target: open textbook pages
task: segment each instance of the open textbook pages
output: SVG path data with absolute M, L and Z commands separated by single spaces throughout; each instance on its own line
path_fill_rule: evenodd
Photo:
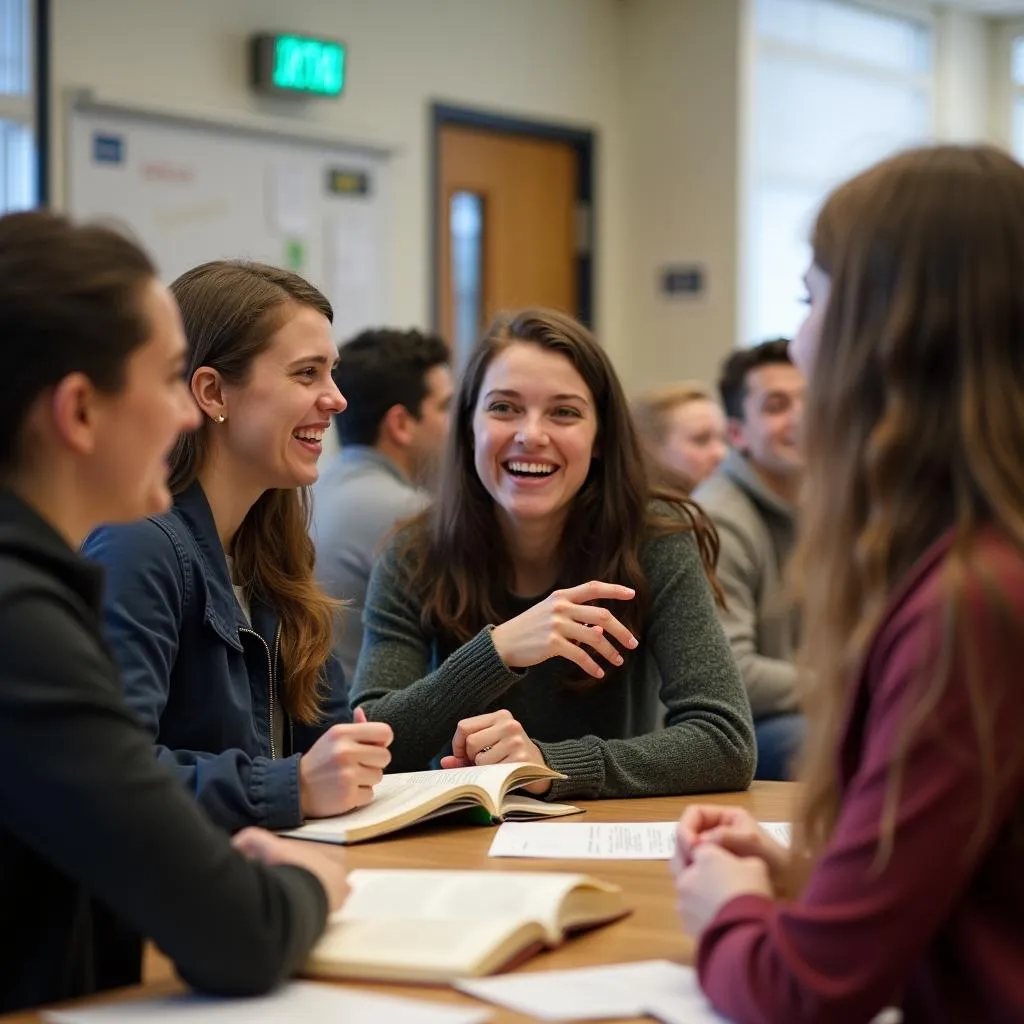
M 562 775 L 545 766 L 525 763 L 505 763 L 496 765 L 385 775 L 376 788 L 371 803 L 339 816 L 314 820 L 283 834 L 295 838 L 336 843 L 352 843 L 374 838 L 438 816 L 475 807 L 483 808 L 494 821 L 552 817 L 580 813 L 580 809 L 571 805 L 545 802 L 512 791 L 542 779 L 565 779 Z
M 564 873 L 422 870 L 354 870 L 349 877 L 352 891 L 344 906 L 332 916 L 326 932 L 312 952 L 305 969 L 311 975 L 371 980 L 443 983 L 456 978 L 487 975 L 546 946 L 559 945 L 567 934 L 616 920 L 628 913 L 620 888 L 585 875 Z

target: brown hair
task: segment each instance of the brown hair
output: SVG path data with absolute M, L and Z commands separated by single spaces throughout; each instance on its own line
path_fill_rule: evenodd
M 806 631 L 801 660 L 813 673 L 806 704 L 811 717 L 803 762 L 804 798 L 800 844 L 812 855 L 821 851 L 833 829 L 839 812 L 838 745 L 848 695 L 893 592 L 923 552 L 951 526 L 954 540 L 942 577 L 947 610 L 928 653 L 898 741 L 878 854 L 883 864 L 894 838 L 896 799 L 907 755 L 948 683 L 954 657 L 964 668 L 973 711 L 967 738 L 981 771 L 978 836 L 992 811 L 998 781 L 990 739 L 994 709 L 985 705 L 972 639 L 960 614 L 966 590 L 976 591 L 985 570 L 970 558 L 980 525 L 992 521 L 1024 548 L 1024 416 L 1020 413 L 1024 382 L 1024 169 L 996 148 L 943 146 L 907 152 L 879 164 L 834 191 L 821 210 L 812 234 L 814 260 L 832 279 L 805 410 L 806 496 L 793 571 Z M 992 611 L 1003 602 L 983 584 Z
M 713 573 L 718 554 L 718 534 L 698 506 L 680 494 L 649 486 L 638 441 L 623 391 L 608 356 L 585 327 L 563 313 L 535 308 L 497 317 L 471 356 L 457 391 L 438 499 L 407 531 L 405 553 L 413 565 L 412 587 L 422 598 L 422 622 L 426 630 L 463 644 L 488 623 L 502 622 L 506 615 L 506 594 L 513 574 L 491 498 L 478 477 L 474 463 L 473 417 L 485 375 L 494 358 L 513 343 L 527 343 L 565 356 L 581 376 L 594 398 L 598 427 L 595 448 L 601 455 L 592 461 L 589 475 L 573 501 L 561 543 L 560 585 L 573 586 L 595 578 L 636 588 L 637 600 L 615 607 L 615 613 L 638 637 L 650 600 L 640 561 L 641 544 L 653 534 L 693 531 L 704 567 L 718 597 L 721 593 Z M 657 514 L 647 505 L 653 496 L 672 503 L 672 514 Z M 597 684 L 589 677 L 575 685 L 581 688 Z
M 234 539 L 232 550 L 236 572 L 251 594 L 276 609 L 281 621 L 280 657 L 286 671 L 283 701 L 287 710 L 297 720 L 308 723 L 318 720 L 323 668 L 331 652 L 333 624 L 338 604 L 321 591 L 314 579 L 314 549 L 309 535 L 311 506 L 308 488 L 267 489 L 247 513 Z M 185 272 L 170 286 L 180 307 L 189 347 L 188 374 L 190 378 L 201 365 L 214 368 L 230 383 L 243 384 L 254 359 L 265 350 L 287 317 L 292 303 L 311 307 L 333 321 L 332 305 L 316 288 L 292 272 L 257 263 L 214 260 Z M 204 463 L 211 424 L 206 419 L 198 431 L 182 436 L 172 452 L 170 483 L 172 493 L 179 494 L 194 482 Z
M 71 373 L 83 373 L 98 389 L 116 393 L 124 383 L 125 365 L 131 353 L 147 339 L 151 328 L 142 309 L 142 289 L 155 278 L 155 269 L 146 254 L 135 244 L 108 228 L 93 225 L 77 226 L 64 217 L 35 210 L 0 217 L 0 334 L 4 347 L 4 367 L 0 387 L 0 470 L 12 471 L 22 455 L 24 419 L 39 395 Z
M 649 391 L 637 396 L 631 403 L 631 411 L 643 449 L 649 478 L 661 485 L 688 495 L 696 485 L 685 473 L 664 464 L 659 457 L 657 449 L 664 443 L 668 428 L 668 417 L 676 409 L 695 401 L 704 401 L 716 404 L 716 399 L 708 386 L 697 380 L 687 380 Z

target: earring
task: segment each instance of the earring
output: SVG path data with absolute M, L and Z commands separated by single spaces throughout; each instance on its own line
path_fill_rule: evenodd
M 224 423 L 226 418 L 223 414 L 219 414 L 219 415 L 215 417 L 215 421 L 218 425 Z

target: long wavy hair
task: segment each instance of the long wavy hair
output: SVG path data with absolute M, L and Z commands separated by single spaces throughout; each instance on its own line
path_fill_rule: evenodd
M 805 704 L 811 719 L 802 767 L 805 797 L 797 837 L 812 862 L 833 831 L 840 805 L 838 744 L 848 701 L 871 641 L 900 582 L 928 547 L 952 527 L 953 547 L 943 569 L 945 618 L 920 666 L 920 680 L 899 730 L 894 768 L 890 775 L 877 859 L 881 866 L 892 851 L 898 795 L 907 756 L 948 685 L 954 661 L 965 669 L 973 712 L 956 744 L 969 744 L 981 768 L 978 839 L 992 810 L 1001 770 L 992 755 L 993 708 L 987 707 L 961 611 L 967 586 L 975 590 L 985 570 L 972 561 L 973 544 L 983 524 L 995 524 L 1024 549 L 1024 168 L 994 148 L 944 146 L 904 152 L 855 177 L 828 197 L 811 235 L 814 261 L 832 279 L 804 411 L 807 467 L 799 540 L 792 567 L 804 624 L 803 662 L 813 673 Z M 1004 605 L 982 578 L 982 587 L 997 613 Z
M 314 577 L 314 549 L 310 537 L 311 504 L 309 488 L 267 489 L 248 512 L 234 538 L 232 549 L 235 571 L 251 596 L 274 608 L 281 620 L 280 657 L 284 668 L 282 700 L 287 711 L 298 721 L 312 724 L 319 716 L 324 665 L 330 655 L 337 604 L 318 587 Z M 293 272 L 258 263 L 216 260 L 196 267 L 181 275 L 170 287 L 180 307 L 189 347 L 188 377 L 202 366 L 214 368 L 229 384 L 244 384 L 254 359 L 265 350 L 295 304 L 311 307 L 333 321 L 332 305 L 318 290 Z M 181 436 L 171 456 L 170 488 L 179 495 L 196 480 L 206 460 L 211 430 L 218 429 L 205 419 L 199 431 Z
M 718 599 L 722 597 L 714 573 L 718 555 L 718 537 L 712 524 L 697 505 L 678 492 L 649 485 L 639 443 L 624 393 L 610 360 L 587 329 L 567 315 L 550 310 L 532 309 L 497 317 L 471 356 L 458 388 L 437 501 L 406 530 L 403 553 L 412 566 L 411 586 L 421 599 L 423 628 L 461 645 L 487 624 L 505 621 L 513 569 L 491 498 L 477 475 L 474 463 L 473 419 L 485 375 L 493 360 L 511 345 L 523 342 L 566 357 L 580 375 L 594 398 L 598 427 L 595 448 L 601 455 L 592 461 L 588 476 L 572 502 L 560 544 L 559 586 L 573 586 L 594 578 L 633 587 L 638 592 L 635 601 L 615 604 L 613 611 L 639 638 L 651 596 L 639 561 L 642 544 L 654 535 L 690 530 L 695 536 L 703 566 Z M 649 506 L 651 498 L 659 498 L 673 506 L 660 514 Z M 581 689 L 597 684 L 589 676 L 569 682 Z

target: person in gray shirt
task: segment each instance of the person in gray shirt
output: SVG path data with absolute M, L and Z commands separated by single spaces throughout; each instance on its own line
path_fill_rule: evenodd
M 804 720 L 799 708 L 795 653 L 799 638 L 797 617 L 784 592 L 784 574 L 795 540 L 797 494 L 803 478 L 803 459 L 798 439 L 805 382 L 800 370 L 791 363 L 784 338 L 734 352 L 725 362 L 719 387 L 728 420 L 731 451 L 716 473 L 694 491 L 694 498 L 714 521 L 721 542 L 717 574 L 727 600 L 720 614 L 752 706 L 758 745 L 757 779 L 789 779 L 792 760 L 803 740 Z
M 335 641 L 336 654 L 348 680 L 353 680 L 362 640 L 361 616 L 370 572 L 383 542 L 396 524 L 426 507 L 448 430 L 448 416 L 453 390 L 449 348 L 441 337 L 412 330 L 376 329 L 365 331 L 341 347 L 333 379 L 349 402 L 345 413 L 334 418 L 342 449 L 323 469 L 313 491 L 313 533 L 318 581 L 330 596 L 348 601 Z

